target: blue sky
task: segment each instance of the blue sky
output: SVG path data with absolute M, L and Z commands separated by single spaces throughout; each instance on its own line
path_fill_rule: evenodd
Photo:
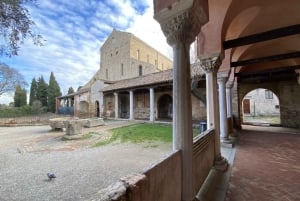
M 25 78 L 28 83 L 28 94 L 31 81 L 34 76 L 37 80 L 41 75 L 48 83 L 50 74 L 53 72 L 63 94 L 67 93 L 68 88 L 72 86 L 74 90 L 88 82 L 100 67 L 100 55 L 99 51 L 101 46 L 114 28 L 132 33 L 152 46 L 167 56 L 171 58 L 172 54 L 171 48 L 167 44 L 159 25 L 153 18 L 153 0 L 78 0 L 74 1 L 66 0 L 38 0 L 36 5 L 30 5 L 29 7 L 31 18 L 37 24 L 34 28 L 35 32 L 42 35 L 45 41 L 42 47 L 36 46 L 29 40 L 22 45 L 18 56 L 10 57 L 0 57 L 0 61 L 19 71 Z M 13 94 L 7 94 L 0 97 L 0 104 L 6 104 L 13 101 Z

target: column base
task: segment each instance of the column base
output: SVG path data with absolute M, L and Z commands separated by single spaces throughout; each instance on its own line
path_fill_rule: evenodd
M 224 147 L 229 148 L 233 148 L 235 144 L 235 140 L 230 138 L 222 138 L 221 141 L 221 146 Z
M 228 167 L 228 163 L 227 159 L 225 159 L 222 155 L 219 159 L 215 159 L 214 164 L 214 169 L 218 171 L 224 172 L 226 171 Z

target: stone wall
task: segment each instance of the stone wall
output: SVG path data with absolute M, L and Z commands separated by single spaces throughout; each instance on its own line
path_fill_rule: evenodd
M 202 101 L 201 101 L 193 95 L 191 95 L 192 107 L 192 119 L 195 120 L 205 120 L 207 119 L 206 108 L 206 107 Z
M 179 151 L 172 154 L 144 172 L 145 173 L 131 175 L 121 178 L 119 181 L 100 191 L 89 200 L 94 201 L 98 200 L 105 201 L 180 201 L 181 199 L 181 157 L 181 152 Z
M 279 83 L 280 87 L 279 86 L 280 98 L 280 102 L 281 120 L 281 124 L 286 127 L 295 128 L 300 128 L 300 86 L 297 82 L 293 82 L 289 81 L 291 82 L 285 82 Z
M 172 64 L 171 60 L 166 57 L 150 46 L 132 34 L 115 30 L 114 30 L 105 42 L 101 48 L 101 65 L 99 73 L 100 79 L 114 81 L 131 78 L 139 76 L 139 66 L 143 67 L 142 68 L 142 75 L 147 74 L 155 72 L 172 68 Z
M 209 172 L 213 166 L 214 160 L 214 130 L 207 130 L 202 134 L 194 138 L 193 149 L 193 168 L 195 172 L 194 178 L 195 180 L 195 192 L 198 192 L 207 177 L 209 173 Z

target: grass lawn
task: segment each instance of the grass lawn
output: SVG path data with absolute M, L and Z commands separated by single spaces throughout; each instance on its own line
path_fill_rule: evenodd
M 127 142 L 136 143 L 151 142 L 158 141 L 168 143 L 172 142 L 172 125 L 168 124 L 156 124 L 145 123 L 141 124 L 137 124 L 113 129 L 108 132 L 111 132 L 111 136 L 109 140 L 97 142 L 95 146 L 99 146 L 107 144 L 114 142 L 119 142 L 123 143 Z M 194 135 L 197 134 L 198 130 L 194 129 Z

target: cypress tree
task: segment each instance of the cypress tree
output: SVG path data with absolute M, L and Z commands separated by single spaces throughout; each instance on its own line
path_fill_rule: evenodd
M 44 80 L 43 76 L 42 76 L 38 79 L 37 86 L 37 98 L 41 103 L 43 107 L 47 107 L 48 105 L 48 85 Z
M 29 104 L 32 106 L 33 103 L 36 99 L 37 101 L 37 83 L 35 79 L 36 78 L 33 78 L 31 83 L 30 90 Z
M 15 107 L 21 107 L 27 104 L 27 94 L 25 89 L 23 89 L 19 86 L 17 86 L 15 91 L 14 98 L 14 103 Z
M 50 79 L 49 79 L 48 96 L 48 110 L 51 112 L 55 112 L 56 106 L 56 97 L 57 97 L 62 95 L 60 89 L 59 85 L 56 80 L 53 72 L 51 72 Z
M 68 90 L 68 95 L 74 93 L 75 92 L 73 88 L 71 86 Z

